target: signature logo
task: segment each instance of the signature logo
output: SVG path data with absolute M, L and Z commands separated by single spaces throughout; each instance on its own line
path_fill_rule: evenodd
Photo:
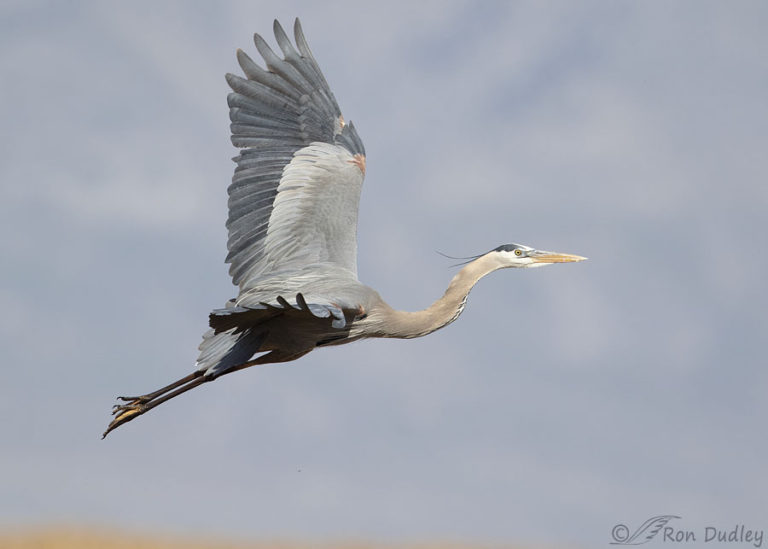
M 691 528 L 677 522 L 669 524 L 671 520 L 682 518 L 675 515 L 658 515 L 650 518 L 644 522 L 633 532 L 624 524 L 616 524 L 611 531 L 611 545 L 640 545 L 652 541 L 664 543 L 678 543 L 685 544 L 689 543 L 738 544 L 750 544 L 758 549 L 762 547 L 764 536 L 764 529 L 752 528 L 743 523 L 737 523 L 731 527 L 724 528 L 720 525 L 701 525 L 697 528 Z
M 672 515 L 660 515 L 648 519 L 642 524 L 631 534 L 629 528 L 623 524 L 618 524 L 614 526 L 611 532 L 611 536 L 613 540 L 610 544 L 617 545 L 638 545 L 646 543 L 654 538 L 663 527 L 672 519 L 678 519 L 682 517 Z

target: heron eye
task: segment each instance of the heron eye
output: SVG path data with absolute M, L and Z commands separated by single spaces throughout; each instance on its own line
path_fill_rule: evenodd
M 520 256 L 522 255 L 522 251 L 520 249 L 516 249 L 514 252 L 516 256 Z

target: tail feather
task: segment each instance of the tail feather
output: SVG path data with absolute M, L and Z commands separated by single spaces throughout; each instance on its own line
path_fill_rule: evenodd
M 207 377 L 216 377 L 235 367 L 247 362 L 259 351 L 267 333 L 264 328 L 248 328 L 244 329 L 232 328 L 223 332 L 216 333 L 213 329 L 207 330 L 199 347 L 200 353 L 196 364 L 198 369 Z

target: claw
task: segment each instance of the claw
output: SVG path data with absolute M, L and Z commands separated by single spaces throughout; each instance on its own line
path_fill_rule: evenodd
M 121 413 L 127 412 L 131 410 L 140 409 L 142 404 L 144 404 L 150 400 L 145 396 L 135 397 L 131 397 L 119 396 L 118 399 L 127 403 L 125 404 L 116 404 L 112 406 L 112 415 L 118 415 Z
M 123 412 L 133 409 L 137 408 L 140 406 L 129 404 L 125 404 L 127 405 L 114 405 L 112 411 L 112 415 L 116 415 Z

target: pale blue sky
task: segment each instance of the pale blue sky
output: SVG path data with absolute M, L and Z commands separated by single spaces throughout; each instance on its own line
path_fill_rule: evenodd
M 614 523 L 637 525 L 654 514 L 679 514 L 681 527 L 742 523 L 766 529 L 768 378 L 765 361 L 768 206 L 768 10 L 764 3 L 653 2 L 393 3 L 280 1 L 197 5 L 181 2 L 6 2 L 0 9 L 0 301 L 4 380 L 0 387 L 0 527 L 55 522 L 248 537 L 454 539 L 607 546 Z M 224 73 L 237 70 L 235 48 L 254 53 L 252 32 L 269 37 L 275 16 L 288 27 L 297 14 L 346 118 L 354 121 L 369 153 L 359 226 L 359 276 L 398 309 L 423 308 L 440 295 L 454 271 L 435 251 L 470 256 L 511 241 L 591 257 L 587 263 L 493 274 L 473 291 L 461 320 L 427 338 L 409 341 L 374 341 L 315 352 L 295 363 L 244 371 L 183 396 L 100 440 L 115 395 L 150 391 L 191 371 L 208 312 L 234 295 L 225 264 L 226 187 L 232 172 Z

